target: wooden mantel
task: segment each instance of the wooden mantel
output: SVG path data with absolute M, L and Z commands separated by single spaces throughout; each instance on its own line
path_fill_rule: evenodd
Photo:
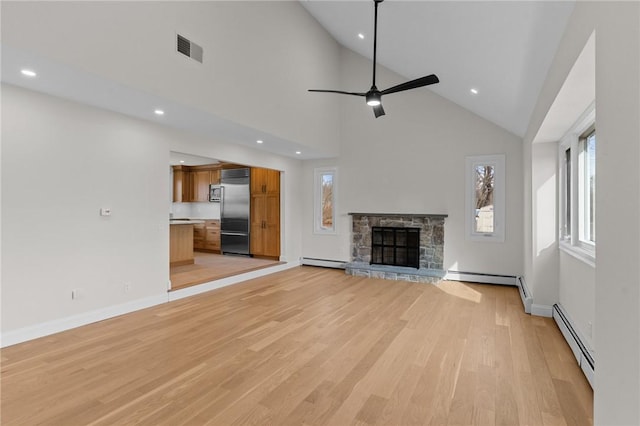
M 448 214 L 425 214 L 403 213 L 369 213 L 349 212 L 348 215 L 355 216 L 383 217 L 387 217 L 391 218 L 396 217 L 424 218 L 444 218 L 448 217 Z

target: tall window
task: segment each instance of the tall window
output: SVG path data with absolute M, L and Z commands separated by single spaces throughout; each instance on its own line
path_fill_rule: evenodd
M 474 233 L 493 233 L 495 225 L 494 208 L 495 167 L 492 165 L 477 165 L 474 167 L 475 179 L 474 185 L 475 213 Z
M 560 144 L 559 154 L 560 158 L 560 211 L 560 249 L 582 260 L 591 265 L 595 265 L 596 219 L 596 151 L 595 105 L 591 105 L 563 139 Z
M 570 240 L 571 236 L 571 190 L 572 180 L 571 176 L 572 172 L 571 161 L 571 147 L 564 149 L 563 164 L 564 168 L 562 176 L 564 183 L 563 188 L 562 207 L 564 210 L 564 223 L 561 230 L 561 240 Z
M 580 222 L 580 241 L 595 244 L 595 182 L 596 176 L 595 172 L 596 134 L 594 128 L 590 128 L 579 141 L 579 146 L 580 152 L 579 157 L 579 182 L 580 212 L 579 216 Z
M 322 234 L 336 234 L 336 188 L 337 168 L 333 167 L 329 168 L 319 168 L 314 170 L 314 232 Z
M 479 241 L 490 241 L 499 242 L 504 241 L 505 228 L 504 224 L 505 180 L 504 170 L 505 159 L 504 155 L 467 157 L 466 161 L 467 213 L 467 235 L 469 239 Z

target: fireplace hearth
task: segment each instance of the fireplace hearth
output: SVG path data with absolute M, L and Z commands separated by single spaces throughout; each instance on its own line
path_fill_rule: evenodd
M 448 215 L 419 214 L 349 213 L 352 217 L 351 261 L 346 267 L 346 274 L 376 278 L 433 283 L 440 281 L 445 273 L 443 269 L 444 237 L 444 220 Z

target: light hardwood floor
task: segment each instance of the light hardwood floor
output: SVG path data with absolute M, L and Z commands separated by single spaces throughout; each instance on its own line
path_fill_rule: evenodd
M 223 255 L 196 251 L 194 255 L 195 264 L 170 267 L 170 278 L 172 286 L 172 290 L 183 288 L 236 275 L 243 273 L 265 268 L 279 264 L 280 262 L 271 260 L 238 256 Z
M 11 347 L 2 350 L 2 425 L 220 425 L 243 424 L 270 425 L 552 425 L 592 425 L 592 392 L 552 319 L 524 315 L 516 288 L 448 282 L 432 285 L 359 278 L 345 275 L 343 271 L 301 267 Z

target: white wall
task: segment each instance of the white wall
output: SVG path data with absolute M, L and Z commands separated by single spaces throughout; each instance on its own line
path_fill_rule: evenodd
M 596 201 L 597 205 L 596 225 L 598 229 L 594 293 L 594 338 L 596 360 L 594 398 L 594 423 L 604 425 L 640 425 L 640 300 L 640 221 L 640 170 L 637 166 L 640 155 L 640 2 L 577 2 L 575 9 L 546 80 L 525 136 L 525 152 L 530 151 L 530 145 L 570 70 L 592 32 L 596 32 L 596 127 L 598 132 Z M 570 307 L 572 318 L 584 322 L 590 311 L 589 276 L 585 276 L 585 299 L 579 300 L 569 286 L 562 286 L 559 292 L 564 306 Z M 524 228 L 529 235 L 524 239 L 530 244 L 535 238 L 531 233 L 531 219 Z M 561 281 L 568 272 L 566 258 L 561 257 Z M 531 258 L 525 258 L 525 271 L 532 271 Z M 526 175 L 525 192 L 533 185 L 531 179 Z
M 383 97 L 386 116 L 376 119 L 370 109 L 361 98 L 332 95 L 336 106 L 341 109 L 341 134 L 342 144 L 336 165 L 329 162 L 306 162 L 304 174 L 308 187 L 306 217 L 303 229 L 304 256 L 345 261 L 350 261 L 350 212 L 432 213 L 449 215 L 445 222 L 445 241 L 444 268 L 470 272 L 520 275 L 522 271 L 522 155 L 520 138 L 425 89 L 419 89 Z M 506 239 L 504 243 L 490 243 L 472 242 L 465 239 L 464 207 L 465 203 L 465 155 L 506 154 Z M 320 165 L 335 165 L 339 166 L 338 197 L 338 236 L 313 235 L 312 197 L 313 168 Z M 371 62 L 345 48 L 342 52 L 342 87 L 365 90 L 369 82 Z M 378 71 L 378 87 L 385 88 L 407 80 L 380 67 Z
M 283 170 L 283 223 L 282 260 L 300 258 L 300 206 L 293 201 L 300 197 L 300 161 L 261 153 L 257 151 L 205 139 L 150 123 L 3 84 L 2 89 L 2 247 L 2 334 L 146 298 L 166 295 L 169 272 L 168 214 L 170 202 L 168 165 L 170 150 Z M 106 218 L 99 215 L 100 207 L 111 207 L 113 216 Z M 72 289 L 81 289 L 81 300 L 71 300 Z M 125 294 L 124 283 L 131 283 L 131 291 Z
M 2 44 L 25 50 L 102 77 L 279 137 L 330 155 L 336 155 L 339 143 L 336 111 L 328 97 L 308 96 L 307 89 L 315 87 L 337 87 L 339 46 L 297 1 L 206 1 L 193 2 L 2 2 Z M 200 64 L 175 52 L 176 33 L 186 36 L 204 48 L 204 62 Z
M 593 325 L 595 320 L 596 288 L 596 278 L 595 269 L 582 261 L 560 250 L 559 257 L 559 290 L 558 300 L 570 318 L 574 326 L 580 334 L 585 344 L 591 349 L 595 348 L 595 332 Z
M 168 276 L 168 235 L 167 202 L 169 147 L 160 127 L 10 86 L 2 85 L 2 244 L 5 250 L 2 259 L 2 331 L 8 331 L 166 292 Z M 111 217 L 100 217 L 99 212 L 102 207 L 112 208 Z M 71 289 L 81 289 L 81 300 L 71 300 Z M 124 293 L 124 282 L 131 283 L 131 292 Z
M 537 143 L 532 145 L 532 198 L 531 202 L 532 210 L 532 249 L 530 253 L 532 261 L 531 279 L 527 280 L 528 288 L 535 297 L 534 304 L 549 307 L 558 301 L 558 246 L 557 237 L 558 231 L 557 220 L 558 216 L 557 205 L 557 161 L 558 145 L 554 143 Z

